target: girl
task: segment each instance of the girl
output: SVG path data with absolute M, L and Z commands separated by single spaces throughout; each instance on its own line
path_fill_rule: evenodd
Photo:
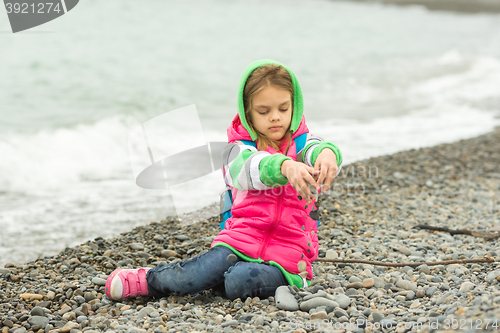
M 317 222 L 309 216 L 321 184 L 324 194 L 340 170 L 342 161 L 341 153 L 335 145 L 308 134 L 304 147 L 300 152 L 296 151 L 295 139 L 308 131 L 303 114 L 303 102 L 301 89 L 293 72 L 283 64 L 270 60 L 259 60 L 249 65 L 242 76 L 238 94 L 238 112 L 227 132 L 230 145 L 223 152 L 223 170 L 225 181 L 232 189 L 233 200 L 232 215 L 225 223 L 225 227 L 214 240 L 208 252 L 185 261 L 159 265 L 153 269 L 115 270 L 108 278 L 106 284 L 106 296 L 115 300 L 142 295 L 149 295 L 160 298 L 175 292 L 182 296 L 188 294 L 195 295 L 204 290 L 215 287 L 224 287 L 226 297 L 230 299 L 253 297 L 266 298 L 274 294 L 277 287 L 288 284 L 303 287 L 309 285 L 313 275 L 311 265 L 318 255 Z M 254 145 L 245 144 L 242 140 L 253 141 Z M 311 192 L 310 185 L 316 190 Z

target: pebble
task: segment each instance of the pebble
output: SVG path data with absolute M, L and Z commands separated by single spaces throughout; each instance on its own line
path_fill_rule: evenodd
M 335 250 L 330 249 L 326 251 L 326 253 L 325 258 L 330 259 L 337 259 L 338 257 L 338 252 Z
M 137 251 L 142 250 L 144 249 L 144 245 L 141 243 L 130 243 L 129 245 L 130 249 L 135 250 Z
M 334 301 L 321 297 L 317 297 L 300 303 L 300 309 L 303 311 L 308 312 L 310 309 L 315 308 L 321 306 L 331 306 L 336 307 L 340 306 Z
M 427 296 L 432 297 L 438 289 L 436 286 L 431 286 L 433 287 L 429 287 L 426 291 L 427 292 L 425 292 Z
M 398 280 L 395 285 L 400 288 L 407 290 L 415 290 L 417 289 L 417 285 L 416 284 L 406 280 Z
M 399 252 L 408 256 L 412 253 L 410 249 L 404 246 L 400 246 L 398 249 Z
M 225 322 L 224 322 L 220 325 L 223 327 L 231 326 L 236 325 L 237 325 L 240 323 L 236 320 L 230 320 Z
M 92 280 L 92 284 L 93 283 L 100 286 L 104 286 L 106 284 L 106 280 L 98 277 L 94 277 Z
M 289 290 L 288 286 L 281 286 L 277 288 L 275 295 L 276 306 L 280 309 L 290 311 L 295 311 L 299 309 L 299 305 L 293 294 Z
M 36 306 L 30 311 L 30 315 L 33 316 L 45 316 L 45 313 L 42 307 L 38 306 Z
M 351 299 L 347 296 L 343 294 L 338 294 L 334 295 L 327 295 L 327 298 L 332 300 L 336 302 L 340 308 L 347 309 L 349 306 L 351 302 Z
M 354 283 L 350 283 L 345 287 L 349 289 L 351 288 L 358 289 L 362 287 L 362 283 L 360 282 L 352 282 Z
M 329 318 L 326 312 L 327 311 L 318 311 L 318 312 L 311 314 L 310 317 L 311 320 L 321 320 Z
M 35 315 L 28 318 L 28 322 L 31 326 L 35 326 L 36 325 L 43 329 L 49 324 L 49 320 L 48 318 L 43 316 L 39 316 Z
M 151 307 L 144 307 L 138 312 L 137 317 L 138 318 L 142 318 L 149 315 L 150 314 L 155 311 L 155 309 Z
M 377 312 L 372 312 L 374 313 L 371 313 L 373 320 L 373 322 L 380 322 L 384 317 L 383 315 Z
M 461 292 L 468 292 L 473 290 L 476 286 L 476 285 L 472 283 L 467 281 L 467 282 L 462 283 L 459 290 Z
M 374 286 L 375 282 L 376 281 L 372 278 L 368 278 L 364 280 L 363 279 L 362 286 L 364 288 L 369 288 L 373 286 Z

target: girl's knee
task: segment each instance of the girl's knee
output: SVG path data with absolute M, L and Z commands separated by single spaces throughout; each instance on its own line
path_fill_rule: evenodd
M 237 262 L 234 266 L 230 267 L 224 275 L 225 279 L 225 284 L 226 296 L 232 300 L 239 298 L 244 299 L 248 297 L 253 297 L 257 296 L 266 298 L 273 295 L 276 288 L 286 282 L 278 268 L 256 263 L 242 262 Z M 274 269 L 278 270 L 277 274 L 269 274 L 272 273 L 276 273 Z

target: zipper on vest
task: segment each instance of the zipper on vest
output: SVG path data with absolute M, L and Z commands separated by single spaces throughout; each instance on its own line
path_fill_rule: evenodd
M 281 202 L 283 193 L 278 197 L 277 206 L 277 213 L 270 230 L 268 234 L 267 234 L 262 246 L 259 252 L 259 260 L 263 256 L 267 247 L 269 241 L 272 235 L 273 234 L 278 222 L 281 215 Z

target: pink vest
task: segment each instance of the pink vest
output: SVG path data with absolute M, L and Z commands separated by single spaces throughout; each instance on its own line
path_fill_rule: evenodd
M 298 200 L 298 193 L 289 183 L 287 185 L 260 191 L 255 190 L 249 191 L 233 189 L 233 198 L 232 217 L 226 221 L 225 227 L 213 241 L 212 246 L 222 242 L 253 258 L 278 262 L 288 273 L 300 274 L 297 265 L 300 260 L 307 263 L 308 279 L 312 279 L 313 274 L 311 264 L 318 256 L 317 222 L 310 217 L 309 213 L 315 205 L 311 203 L 305 210 L 306 200 Z M 229 143 L 239 140 L 252 140 L 240 122 L 237 115 L 228 131 Z M 293 138 L 308 132 L 304 117 L 297 131 L 293 134 Z M 295 144 L 292 140 L 287 156 L 296 161 L 296 153 Z M 272 154 L 279 153 L 270 147 L 266 150 Z M 281 148 L 283 154 L 287 145 Z

